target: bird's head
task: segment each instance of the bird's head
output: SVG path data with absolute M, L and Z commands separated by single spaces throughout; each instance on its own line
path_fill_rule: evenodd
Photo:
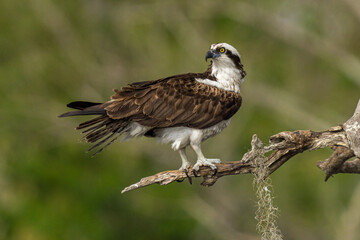
M 205 59 L 207 62 L 207 59 L 211 58 L 214 64 L 227 66 L 228 67 L 235 67 L 241 65 L 240 55 L 236 49 L 232 46 L 226 43 L 215 43 L 217 44 L 213 44 L 210 46 L 210 50 L 206 53 Z
M 206 53 L 205 59 L 207 62 L 207 59 L 211 58 L 212 60 L 212 67 L 213 73 L 221 69 L 229 69 L 229 68 L 239 72 L 241 76 L 241 78 L 245 77 L 246 74 L 244 70 L 243 71 L 243 66 L 241 62 L 240 54 L 238 52 L 234 47 L 229 44 L 225 43 L 217 43 L 210 46 L 210 50 Z

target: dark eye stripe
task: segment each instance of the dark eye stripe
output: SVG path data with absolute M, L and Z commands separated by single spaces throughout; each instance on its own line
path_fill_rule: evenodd
M 230 50 L 227 50 L 226 53 L 227 56 L 232 60 L 236 67 L 237 68 L 243 72 L 245 77 L 246 74 L 245 71 L 243 69 L 243 65 L 241 63 L 240 57 L 238 55 L 234 55 Z

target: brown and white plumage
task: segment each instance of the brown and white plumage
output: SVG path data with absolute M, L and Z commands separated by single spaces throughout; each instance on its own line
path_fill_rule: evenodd
M 198 156 L 198 160 L 194 167 L 197 171 L 200 165 L 206 165 L 216 169 L 214 163 L 218 163 L 218 159 L 206 159 L 201 152 L 200 145 L 202 141 L 222 131 L 229 123 L 232 116 L 237 112 L 241 105 L 240 86 L 246 74 L 240 60 L 240 56 L 235 48 L 226 43 L 212 44 L 205 58 L 212 58 L 212 62 L 209 68 L 203 73 L 190 73 L 173 76 L 153 81 L 133 83 L 115 92 L 110 101 L 104 103 L 72 102 L 67 106 L 79 110 L 59 115 L 62 117 L 80 115 L 100 115 L 89 121 L 80 124 L 76 129 L 83 129 L 84 137 L 87 141 L 96 144 L 89 150 L 102 145 L 99 151 L 114 141 L 124 133 L 124 140 L 139 136 L 154 137 L 165 143 L 171 142 L 173 149 L 179 151 L 183 163 L 181 168 L 186 169 L 190 166 L 185 153 L 186 146 L 191 145 Z

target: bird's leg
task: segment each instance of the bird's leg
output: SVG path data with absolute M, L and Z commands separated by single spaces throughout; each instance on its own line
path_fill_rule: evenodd
M 196 172 L 199 170 L 200 166 L 208 166 L 215 171 L 213 175 L 216 175 L 217 171 L 217 166 L 216 168 L 215 163 L 219 163 L 221 162 L 220 159 L 206 159 L 203 154 L 200 147 L 200 143 L 195 143 L 191 142 L 191 146 L 197 155 L 198 159 L 194 166 L 193 167 L 193 172 L 195 176 L 197 176 Z
M 188 179 L 190 184 L 192 184 L 192 180 L 190 176 L 188 174 L 188 168 L 192 166 L 191 165 L 187 158 L 185 148 L 183 148 L 179 150 L 179 153 L 182 160 L 182 164 L 179 170 L 184 170 L 185 173 Z

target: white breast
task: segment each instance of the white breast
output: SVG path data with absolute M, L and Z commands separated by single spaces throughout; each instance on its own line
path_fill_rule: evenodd
M 170 128 L 160 129 L 156 133 L 157 137 L 161 143 L 172 143 L 172 147 L 174 150 L 178 150 L 187 146 L 192 142 L 196 142 L 200 143 L 205 140 L 219 133 L 227 127 L 230 123 L 230 119 L 219 122 L 219 123 L 213 126 L 205 129 L 197 129 L 185 127 L 176 127 Z
M 241 76 L 241 71 L 238 69 L 232 66 L 225 66 L 221 64 L 216 64 L 214 63 L 212 67 L 212 74 L 216 79 L 217 80 L 203 79 L 197 78 L 196 81 L 223 89 L 229 91 L 233 91 L 239 93 L 240 93 L 240 87 L 242 83 L 244 80 Z
M 200 79 L 198 78 L 195 80 L 201 83 L 217 87 L 224 90 L 231 91 L 235 92 L 240 93 L 240 86 L 242 81 L 228 80 L 224 80 L 224 77 L 223 80 L 218 80 L 216 81 L 208 79 Z

